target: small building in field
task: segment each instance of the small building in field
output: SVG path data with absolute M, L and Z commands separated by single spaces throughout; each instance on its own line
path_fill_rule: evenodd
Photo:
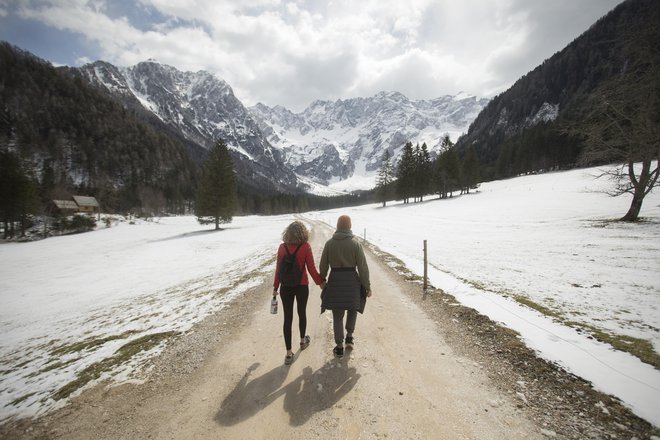
M 52 200 L 48 205 L 46 211 L 52 216 L 69 216 L 74 214 L 78 212 L 79 208 L 76 202 L 72 200 Z
M 97 214 L 100 215 L 100 205 L 95 197 L 85 196 L 73 196 L 73 200 L 52 200 L 47 206 L 46 211 L 50 216 L 61 217 L 67 217 L 79 213 L 91 215 Z
M 78 212 L 92 215 L 96 214 L 100 214 L 100 206 L 98 202 L 95 197 L 87 196 L 73 196 L 73 198 L 78 207 Z

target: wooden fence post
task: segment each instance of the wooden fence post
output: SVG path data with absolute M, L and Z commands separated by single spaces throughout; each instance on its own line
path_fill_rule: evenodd
M 428 264 L 427 255 L 427 240 L 423 240 L 424 247 L 423 245 L 424 261 L 424 273 L 423 288 L 424 294 L 427 290 L 428 284 L 428 272 L 427 268 Z

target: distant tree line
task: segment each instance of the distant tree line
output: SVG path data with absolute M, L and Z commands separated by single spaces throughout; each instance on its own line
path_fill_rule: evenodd
M 376 182 L 375 195 L 376 199 L 385 206 L 388 201 L 396 199 L 403 200 L 404 204 L 421 201 L 429 194 L 436 194 L 441 198 L 452 197 L 454 192 L 469 193 L 471 189 L 477 188 L 481 180 L 479 160 L 474 149 L 470 148 L 462 161 L 454 145 L 447 134 L 442 138 L 439 154 L 432 160 L 426 144 L 413 146 L 411 142 L 407 142 L 403 147 L 402 154 L 395 167 L 391 162 L 391 156 L 388 149 L 383 155 Z

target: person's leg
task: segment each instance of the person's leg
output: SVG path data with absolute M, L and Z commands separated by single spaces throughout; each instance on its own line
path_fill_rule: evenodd
M 346 328 L 347 336 L 352 336 L 355 329 L 358 312 L 355 310 L 351 310 L 347 312 Z
M 343 321 L 345 310 L 332 310 L 333 316 L 333 326 L 335 342 L 338 347 L 343 347 L 344 329 Z
M 300 333 L 301 341 L 303 340 L 306 334 L 306 327 L 307 323 L 306 316 L 306 308 L 308 300 L 309 294 L 309 285 L 302 285 L 297 288 L 296 293 L 297 312 L 299 321 L 299 329 Z
M 346 329 L 346 340 L 347 346 L 351 346 L 348 348 L 352 348 L 353 344 L 353 331 L 354 333 L 358 312 L 354 310 L 347 312 Z
M 283 287 L 280 290 L 280 294 L 284 318 L 283 333 L 287 352 L 291 352 L 292 346 L 292 341 L 291 343 L 292 335 L 293 307 L 294 303 L 294 294 L 291 288 Z

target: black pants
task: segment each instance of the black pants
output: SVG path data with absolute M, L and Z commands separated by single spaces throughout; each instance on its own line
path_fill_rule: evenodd
M 292 345 L 292 331 L 293 313 L 294 299 L 296 300 L 300 334 L 301 339 L 305 336 L 306 328 L 306 307 L 309 295 L 309 285 L 298 285 L 300 286 L 290 287 L 281 286 L 280 293 L 284 317 L 283 332 L 285 341 L 286 349 L 291 351 Z

